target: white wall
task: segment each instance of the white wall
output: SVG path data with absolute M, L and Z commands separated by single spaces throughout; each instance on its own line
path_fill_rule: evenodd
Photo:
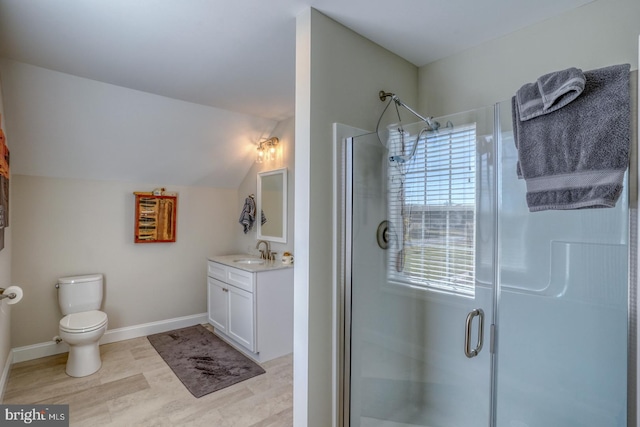
M 450 57 L 435 62 L 419 69 L 419 99 L 420 111 L 432 116 L 445 115 L 491 105 L 497 102 L 509 99 L 524 84 L 536 80 L 540 75 L 573 66 L 588 70 L 615 64 L 630 63 L 633 70 L 639 62 L 637 44 L 640 31 L 640 3 L 636 0 L 598 0 L 574 10 Z
M 417 87 L 417 71 L 416 67 L 314 10 L 309 9 L 297 17 L 295 159 L 295 244 L 296 250 L 295 287 L 294 368 L 294 426 L 328 426 L 334 423 L 334 413 L 332 364 L 336 350 L 334 339 L 333 318 L 338 314 L 335 309 L 333 240 L 337 237 L 333 227 L 333 123 L 338 122 L 366 129 L 373 130 L 384 105 L 379 101 L 378 92 L 384 90 L 398 93 L 408 104 L 415 104 Z
M 4 386 L 8 370 L 9 363 L 11 362 L 10 357 L 11 344 L 10 335 L 11 313 L 12 307 L 8 305 L 6 300 L 0 303 L 0 372 L 2 373 L 0 379 L 0 400 L 4 391 Z M 0 252 L 0 287 L 7 287 L 13 284 L 11 270 L 12 248 L 12 227 L 10 226 L 4 229 L 5 247 Z M 0 115 L 2 115 L 2 122 L 1 126 L 5 133 L 7 146 L 11 145 L 4 114 L 2 88 L 2 82 L 0 79 Z M 10 210 L 9 216 L 11 225 L 13 220 L 12 201 L 11 193 L 14 191 L 10 187 L 10 197 L 11 199 L 9 204 Z M 10 183 L 11 187 L 13 182 L 11 178 Z
M 12 169 L 18 174 L 67 178 L 140 182 L 163 182 L 174 185 L 237 188 L 251 166 L 257 141 L 270 133 L 276 125 L 275 121 L 182 101 L 74 76 L 0 58 L 0 72 L 5 83 L 5 106 L 8 126 L 12 129 L 13 147 Z
M 12 182 L 13 189 L 11 226 L 14 234 L 12 271 L 14 281 L 23 287 L 26 296 L 20 304 L 13 306 L 12 323 L 12 346 L 19 347 L 47 341 L 58 334 L 58 321 L 62 316 L 58 307 L 55 286 L 57 278 L 76 274 L 103 273 L 106 279 L 104 309 L 109 318 L 109 330 L 206 312 L 206 259 L 208 255 L 228 252 L 233 242 L 235 229 L 230 226 L 235 220 L 237 193 L 235 189 L 172 186 L 168 183 L 129 183 L 67 179 L 14 175 Z M 177 242 L 171 243 L 134 244 L 134 191 L 147 191 L 162 184 L 179 194 L 177 218 Z
M 257 231 L 255 226 L 245 235 L 238 221 L 245 198 L 250 194 L 257 195 L 257 173 L 282 168 L 287 168 L 288 182 L 287 243 L 270 242 L 272 251 L 277 251 L 280 256 L 284 251 L 294 252 L 294 196 L 295 182 L 294 178 L 295 172 L 294 154 L 295 144 L 295 118 L 280 121 L 270 136 L 274 136 L 280 139 L 276 160 L 260 164 L 254 163 L 238 189 L 237 214 L 235 230 L 237 235 L 235 240 L 236 244 L 235 251 L 239 253 L 249 253 L 256 254 Z
M 0 60 L 6 115 L 3 120 L 10 132 L 9 138 L 12 149 L 11 231 L 13 246 L 0 253 L 0 263 L 11 266 L 11 282 L 21 285 L 26 293 L 23 302 L 12 307 L 12 348 L 50 341 L 58 332 L 59 313 L 54 285 L 58 277 L 95 272 L 104 273 L 106 278 L 104 309 L 109 317 L 109 330 L 206 312 L 206 256 L 232 251 L 239 232 L 235 227 L 239 213 L 237 187 L 251 165 L 256 142 L 261 136 L 270 134 L 276 122 L 227 112 L 223 113 L 211 108 L 93 81 L 15 62 Z M 134 191 L 149 191 L 156 187 L 179 192 L 177 243 L 133 244 Z M 214 155 L 225 131 L 216 129 L 220 117 L 230 117 L 230 123 L 247 132 L 240 140 L 232 139 L 232 149 L 227 148 L 224 155 Z M 211 179 L 228 167 L 236 169 L 222 180 Z M 245 161 L 236 153 L 244 151 L 250 156 Z M 144 152 L 160 154 L 146 158 Z

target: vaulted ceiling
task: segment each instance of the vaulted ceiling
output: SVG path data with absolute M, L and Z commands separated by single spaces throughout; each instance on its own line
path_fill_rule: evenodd
M 101 82 L 275 121 L 290 117 L 294 114 L 295 50 L 295 17 L 308 7 L 313 7 L 419 67 L 590 2 L 585 0 L 235 0 L 0 0 L 0 57 Z
M 299 0 L 135 0 L 0 0 L 0 56 L 65 73 L 192 102 L 279 120 L 293 115 L 294 81 L 295 17 L 309 5 L 418 66 L 448 56 L 589 2 L 584 0 Z

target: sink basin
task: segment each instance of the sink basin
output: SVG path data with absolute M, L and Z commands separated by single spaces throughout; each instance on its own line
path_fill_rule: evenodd
M 234 262 L 240 264 L 244 264 L 255 265 L 264 264 L 266 260 L 254 258 L 244 258 L 242 259 L 237 259 L 232 262 Z

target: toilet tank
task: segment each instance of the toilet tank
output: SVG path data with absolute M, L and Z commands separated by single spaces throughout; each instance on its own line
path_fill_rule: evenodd
M 88 275 L 63 277 L 59 279 L 56 286 L 58 289 L 58 300 L 61 311 L 64 315 L 91 310 L 99 310 L 102 304 L 103 292 L 103 274 L 91 274 Z

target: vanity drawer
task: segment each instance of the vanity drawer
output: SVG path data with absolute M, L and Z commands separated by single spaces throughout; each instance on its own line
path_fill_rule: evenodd
M 211 277 L 251 293 L 254 293 L 254 273 L 249 272 L 212 261 L 208 261 L 208 270 L 207 275 Z
M 227 271 L 227 275 L 226 282 L 248 292 L 253 293 L 253 282 L 254 274 L 252 273 L 230 267 L 226 267 Z
M 208 271 L 207 275 L 210 277 L 215 278 L 221 281 L 226 281 L 226 266 L 210 261 L 208 261 Z

